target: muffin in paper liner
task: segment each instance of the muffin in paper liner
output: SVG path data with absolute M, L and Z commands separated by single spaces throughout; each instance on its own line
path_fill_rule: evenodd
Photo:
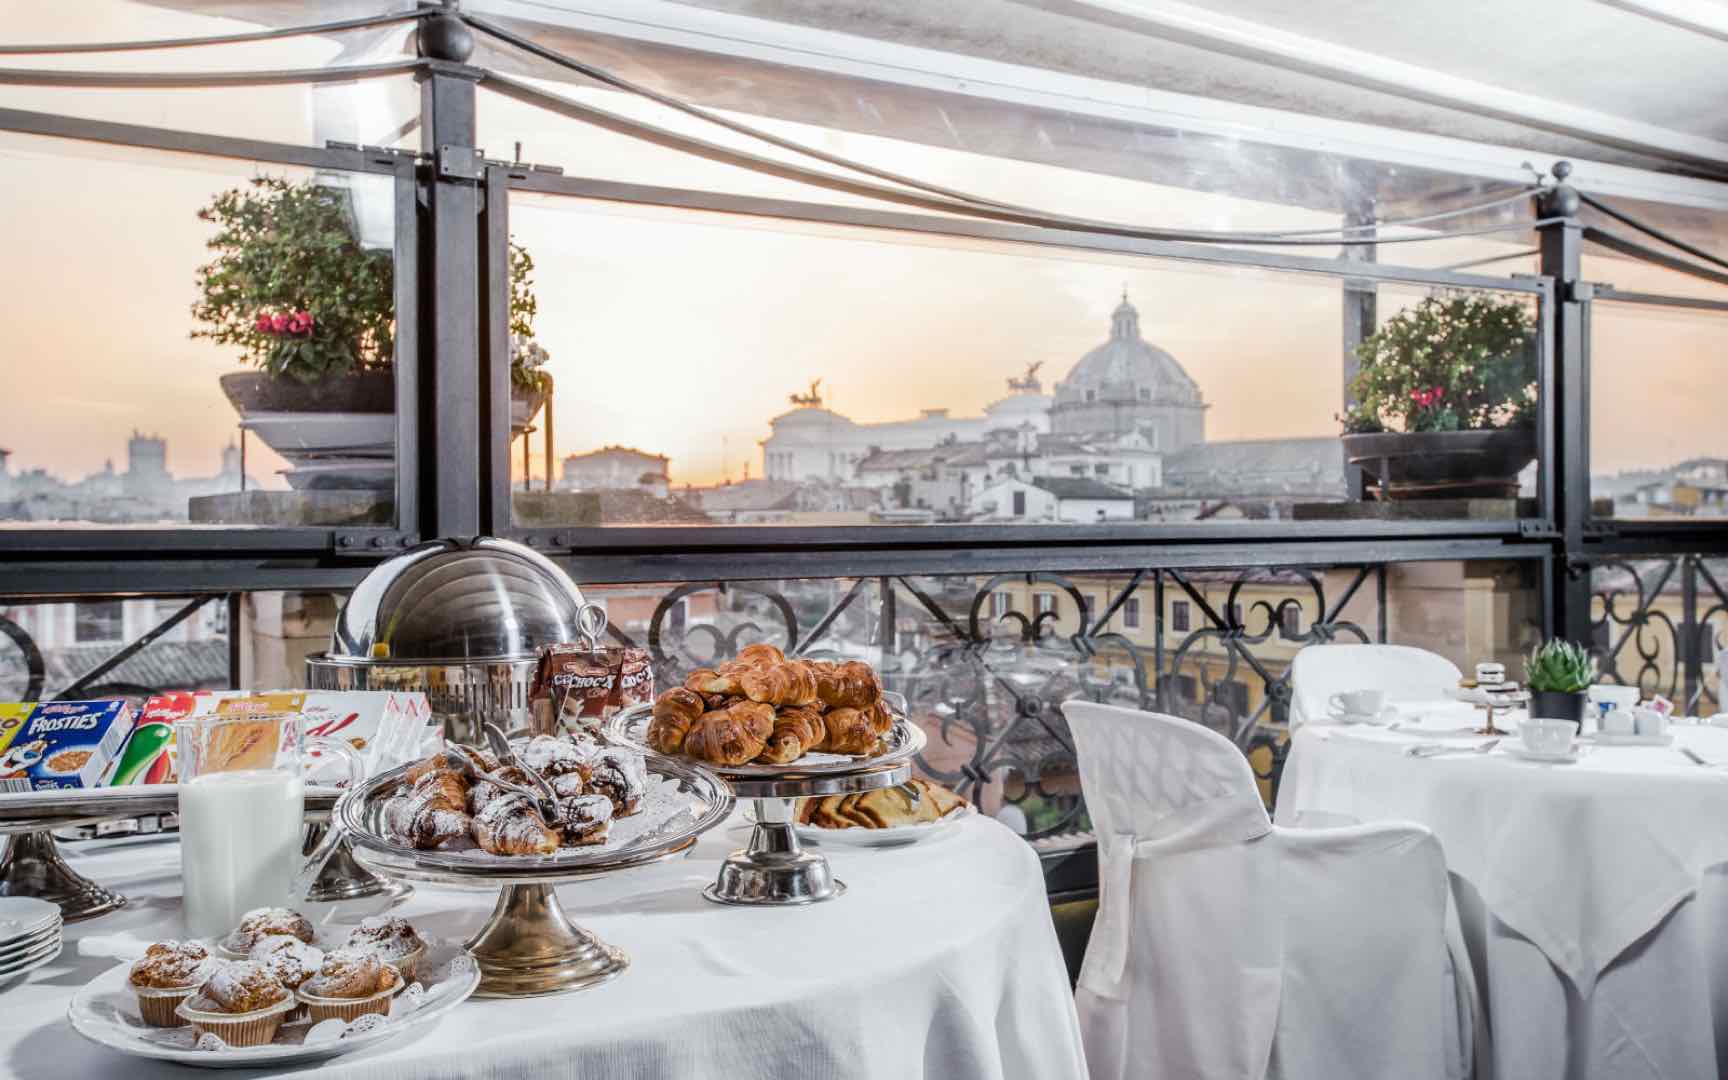
M 424 943 L 410 953 L 399 957 L 392 957 L 379 952 L 379 958 L 398 971 L 401 980 L 399 987 L 415 980 L 418 973 L 418 965 L 430 949 Z
M 170 1028 L 184 1026 L 188 1021 L 178 1014 L 177 1008 L 182 1002 L 196 993 L 199 986 L 195 983 L 182 987 L 164 988 L 129 985 L 136 998 L 143 1021 L 151 1027 Z
M 390 1013 L 391 999 L 405 987 L 406 981 L 392 965 L 386 965 L 386 969 L 397 975 L 392 985 L 365 997 L 353 998 L 326 997 L 306 993 L 302 990 L 295 992 L 295 999 L 305 1007 L 307 1018 L 313 1025 L 330 1018 L 351 1022 L 364 1015 L 373 1014 L 386 1016 Z
M 191 1009 L 192 1000 L 183 1001 L 177 1008 L 178 1015 L 191 1025 L 198 1035 L 210 1034 L 220 1038 L 228 1047 L 248 1047 L 265 1045 L 273 1041 L 288 1013 L 296 1007 L 296 998 L 290 995 L 265 1008 L 242 1013 L 232 1013 Z

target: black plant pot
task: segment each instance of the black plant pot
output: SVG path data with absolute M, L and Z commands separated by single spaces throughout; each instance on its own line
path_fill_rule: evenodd
M 1587 697 L 1586 692 L 1533 691 L 1530 698 L 1529 715 L 1534 718 L 1566 720 L 1581 724 L 1586 707 Z
M 1444 498 L 1512 498 L 1517 496 L 1519 472 L 1537 457 L 1536 433 L 1533 428 L 1506 428 L 1500 429 L 1440 432 L 1351 434 L 1341 437 L 1347 462 L 1363 468 L 1375 485 L 1373 493 L 1381 500 L 1410 500 Z

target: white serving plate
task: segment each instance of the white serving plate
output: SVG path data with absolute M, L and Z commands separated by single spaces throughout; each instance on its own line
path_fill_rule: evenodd
M 966 819 L 976 815 L 976 809 L 968 803 L 936 821 L 903 825 L 882 829 L 859 827 L 840 829 L 793 823 L 794 831 L 801 841 L 823 847 L 869 849 L 891 848 L 932 841 L 950 835 Z M 750 821 L 755 821 L 754 806 L 747 806 L 743 815 Z
M 1559 753 L 1539 753 L 1528 749 L 1521 745 L 1505 740 L 1498 748 L 1510 756 L 1533 762 L 1553 764 L 1568 764 L 1577 762 L 1584 753 L 1584 748 L 1576 746 L 1567 752 Z
M 49 902 L 31 897 L 0 897 L 0 952 L 28 938 L 35 937 L 44 931 L 61 923 L 61 913 L 57 906 Z
M 455 941 L 433 941 L 421 962 L 420 979 L 395 997 L 389 1017 L 363 1017 L 350 1024 L 332 1020 L 313 1026 L 303 1019 L 285 1024 L 275 1043 L 260 1047 L 199 1049 L 189 1027 L 167 1029 L 145 1026 L 127 981 L 131 963 L 121 963 L 99 975 L 76 993 L 68 1008 L 68 1019 L 75 1030 L 87 1039 L 127 1055 L 208 1068 L 250 1068 L 316 1061 L 358 1051 L 427 1025 L 465 1001 L 479 984 L 480 973 L 472 958 Z

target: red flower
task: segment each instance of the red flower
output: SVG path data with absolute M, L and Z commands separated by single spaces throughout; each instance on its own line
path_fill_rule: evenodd
M 282 313 L 278 313 L 271 317 L 271 329 L 274 334 L 282 334 L 286 332 L 288 328 L 288 316 Z
M 1444 388 L 1441 386 L 1435 386 L 1432 391 L 1433 398 L 1437 401 L 1444 396 Z
M 267 334 L 272 332 L 272 321 L 270 316 L 267 312 L 260 311 L 256 317 L 254 327 L 256 332 L 263 334 Z

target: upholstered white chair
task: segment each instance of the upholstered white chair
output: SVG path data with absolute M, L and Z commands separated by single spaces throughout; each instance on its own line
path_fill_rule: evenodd
M 1371 644 L 1327 644 L 1306 646 L 1296 654 L 1291 667 L 1292 708 L 1289 716 L 1292 728 L 1308 722 L 1327 722 L 1330 698 L 1338 692 L 1361 689 L 1378 689 L 1386 692 L 1390 701 L 1409 700 L 1435 701 L 1443 697 L 1445 688 L 1457 686 L 1461 676 L 1459 669 L 1445 658 L 1425 650 L 1407 646 Z
M 1082 785 L 1099 846 L 1101 903 L 1082 968 L 1076 997 L 1092 1080 L 1329 1080 L 1468 1077 L 1471 1027 L 1446 945 L 1447 881 L 1440 845 L 1425 828 L 1405 823 L 1291 831 L 1269 821 L 1244 755 L 1220 734 L 1179 718 L 1077 701 L 1064 704 L 1077 749 Z

